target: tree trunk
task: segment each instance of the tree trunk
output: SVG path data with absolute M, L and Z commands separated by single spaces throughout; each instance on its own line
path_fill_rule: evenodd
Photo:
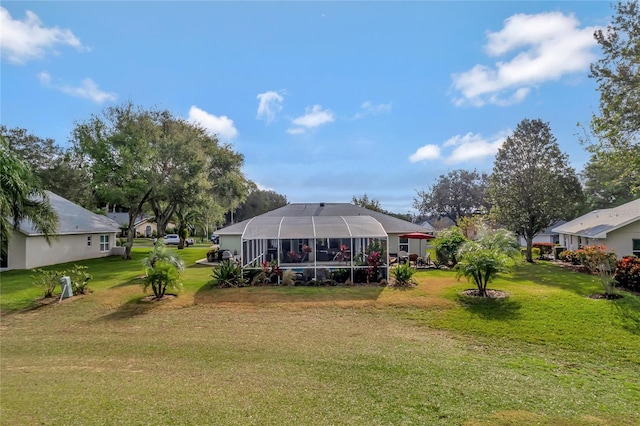
M 533 263 L 532 252 L 533 236 L 526 235 L 525 237 L 526 243 L 526 261 L 530 263 Z

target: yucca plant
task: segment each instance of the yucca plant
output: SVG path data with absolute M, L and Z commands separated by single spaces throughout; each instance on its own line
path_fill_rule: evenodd
M 391 270 L 391 274 L 394 279 L 394 286 L 403 287 L 411 286 L 415 284 L 413 277 L 416 271 L 415 269 L 411 268 L 409 262 L 402 264 Z
M 223 288 L 234 287 L 241 287 L 245 285 L 246 281 L 243 275 L 242 267 L 236 263 L 230 260 L 225 260 L 218 266 L 214 268 L 212 276 L 213 278 L 212 285 Z

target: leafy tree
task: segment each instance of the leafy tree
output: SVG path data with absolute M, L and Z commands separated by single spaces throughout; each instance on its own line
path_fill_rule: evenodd
M 58 219 L 39 180 L 32 172 L 28 164 L 19 158 L 13 151 L 9 149 L 4 137 L 0 136 L 0 245 L 3 249 L 0 255 L 3 259 L 7 254 L 5 250 L 11 237 L 12 230 L 17 229 L 23 220 L 30 220 L 36 229 L 43 234 L 48 243 L 56 230 Z
M 629 188 L 631 194 L 636 195 L 640 192 L 640 15 L 640 2 L 635 0 L 616 3 L 614 19 L 605 30 L 597 30 L 594 35 L 603 52 L 601 58 L 591 65 L 590 77 L 596 80 L 600 94 L 599 114 L 592 116 L 591 129 L 598 140 L 589 144 L 588 149 L 592 154 L 587 171 L 587 189 L 590 185 L 598 187 L 594 180 L 599 178 L 595 171 L 615 170 L 615 176 L 604 176 L 611 179 L 613 188 Z M 620 204 L 615 198 L 612 203 Z M 615 195 L 617 191 L 610 191 Z
M 131 250 L 135 233 L 134 223 L 137 217 L 143 210 L 153 191 L 152 181 L 156 171 L 153 167 L 153 159 L 157 157 L 153 142 L 158 137 L 158 112 L 135 108 L 131 102 L 118 106 L 106 108 L 100 116 L 94 115 L 88 120 L 77 124 L 73 132 L 73 140 L 75 151 L 87 165 L 96 191 L 99 197 L 128 209 L 129 214 L 128 235 L 125 254 L 125 259 L 131 259 Z
M 486 195 L 488 183 L 488 174 L 475 171 L 462 170 L 454 170 L 445 175 L 440 175 L 436 182 L 423 191 L 418 191 L 417 196 L 414 200 L 414 207 L 424 214 L 431 214 L 451 218 L 457 225 L 460 218 L 471 215 L 479 211 L 488 211 L 490 207 Z
M 561 152 L 555 138 L 552 134 L 548 124 L 538 120 L 524 119 L 499 150 L 496 156 L 490 182 L 489 191 L 494 207 L 491 212 L 499 222 L 513 232 L 524 237 L 527 244 L 527 261 L 532 262 L 532 245 L 533 237 L 556 221 L 573 215 L 582 198 L 581 187 L 574 170 L 569 164 L 567 155 Z
M 366 193 L 361 197 L 352 196 L 352 203 L 358 206 L 374 211 L 388 215 L 407 221 L 411 222 L 412 218 L 411 214 L 394 213 L 384 209 L 381 206 L 379 200 L 372 198 L 370 199 Z
M 288 202 L 285 196 L 271 190 L 259 190 L 253 183 L 252 188 L 244 201 L 239 205 L 234 214 L 234 219 L 238 222 L 260 215 L 267 212 L 284 206 L 288 204 Z
M 352 196 L 352 203 L 358 206 L 377 212 L 386 213 L 386 211 L 381 208 L 379 200 L 373 198 L 369 199 L 368 195 L 366 193 L 361 197 Z
M 433 244 L 436 250 L 437 261 L 445 264 L 451 262 L 454 266 L 457 262 L 457 255 L 460 248 L 467 240 L 459 227 L 452 227 L 437 233 L 437 237 L 433 240 Z
M 14 152 L 17 157 L 28 163 L 33 172 L 40 180 L 43 188 L 90 209 L 95 208 L 95 202 L 91 189 L 91 180 L 89 174 L 71 152 L 67 152 L 55 144 L 54 140 L 49 138 L 44 139 L 29 133 L 26 129 L 18 128 L 9 129 L 0 124 L 0 132 L 5 138 L 9 149 Z

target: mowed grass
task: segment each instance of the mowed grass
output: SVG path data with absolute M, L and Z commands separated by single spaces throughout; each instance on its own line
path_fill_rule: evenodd
M 184 275 L 184 290 L 176 299 L 154 303 L 142 302 L 140 261 L 148 249 L 134 250 L 134 260 L 107 259 L 85 262 L 95 278 L 89 283 L 94 293 L 38 308 L 27 271 L 1 274 L 0 424 L 188 424 L 311 425 L 326 424 L 609 425 L 634 425 L 640 422 L 640 298 L 630 294 L 614 301 L 588 299 L 588 295 L 601 291 L 598 283 L 589 276 L 566 271 L 552 264 L 519 265 L 512 275 L 496 280 L 490 287 L 511 293 L 504 300 L 477 300 L 460 295 L 470 285 L 450 271 L 420 271 L 416 288 L 400 289 L 376 287 L 286 288 L 262 287 L 235 289 L 212 289 L 208 284 L 212 268 L 193 265 L 196 259 L 203 258 L 207 248 L 196 247 L 179 251 L 189 265 Z

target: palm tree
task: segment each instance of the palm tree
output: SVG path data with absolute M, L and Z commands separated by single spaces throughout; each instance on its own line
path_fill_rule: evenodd
M 189 210 L 180 204 L 173 215 L 176 219 L 176 223 L 177 233 L 180 239 L 178 249 L 184 248 L 185 239 L 189 237 L 189 227 L 202 217 L 201 213 L 200 213 L 195 210 Z
M 30 220 L 34 227 L 45 236 L 46 241 L 50 243 L 57 227 L 57 217 L 40 182 L 30 169 L 29 165 L 17 157 L 9 148 L 4 138 L 0 136 L 0 240 L 3 246 L 8 243 L 13 229 L 17 229 L 22 221 Z

